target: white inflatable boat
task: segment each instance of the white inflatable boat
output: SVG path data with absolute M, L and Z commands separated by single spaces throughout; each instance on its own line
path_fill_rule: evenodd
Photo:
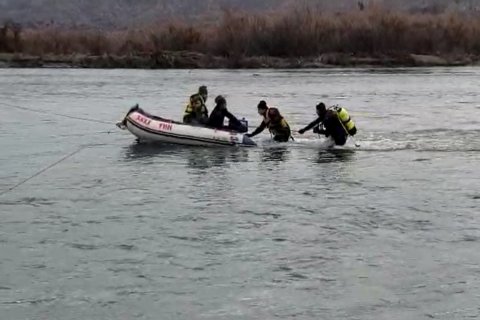
M 141 141 L 198 146 L 256 146 L 255 142 L 243 133 L 228 130 L 207 128 L 208 127 L 194 126 L 155 116 L 147 113 L 136 105 L 130 109 L 122 121 L 116 124 L 119 128 L 128 130 Z

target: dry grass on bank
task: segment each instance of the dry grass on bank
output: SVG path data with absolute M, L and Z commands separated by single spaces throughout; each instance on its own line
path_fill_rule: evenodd
M 148 55 L 157 54 L 165 50 L 172 51 L 193 51 L 217 56 L 234 57 L 244 56 L 301 57 L 309 57 L 331 52 L 350 53 L 365 55 L 392 55 L 409 53 L 441 55 L 456 54 L 480 54 L 480 16 L 464 16 L 454 13 L 437 15 L 423 14 L 396 13 L 377 9 L 340 14 L 326 13 L 305 9 L 271 15 L 254 15 L 226 12 L 216 25 L 212 24 L 201 28 L 180 23 L 137 30 L 113 32 L 51 29 L 29 30 L 8 26 L 0 27 L 0 52 L 14 52 L 38 56 L 50 54 L 57 55 L 83 54 L 92 55 Z

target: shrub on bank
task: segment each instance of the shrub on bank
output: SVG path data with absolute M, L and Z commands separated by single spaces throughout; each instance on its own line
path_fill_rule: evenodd
M 0 29 L 0 52 L 15 52 L 33 55 L 66 55 L 75 54 L 98 55 L 155 55 L 165 50 L 172 51 L 190 51 L 227 57 L 251 57 L 260 56 L 283 57 L 310 57 L 333 52 L 364 55 L 393 55 L 410 53 L 447 55 L 452 54 L 480 54 L 480 18 L 476 16 L 464 16 L 459 13 L 437 14 L 415 14 L 403 12 L 392 12 L 376 9 L 338 14 L 305 9 L 266 15 L 226 12 L 218 22 L 202 26 L 193 26 L 181 23 L 124 31 L 75 30 L 47 29 L 23 30 L 6 26 Z

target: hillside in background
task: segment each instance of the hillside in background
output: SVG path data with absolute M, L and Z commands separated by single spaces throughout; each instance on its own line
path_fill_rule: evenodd
M 388 8 L 396 10 L 405 10 L 417 12 L 442 12 L 446 10 L 475 11 L 480 7 L 479 1 L 472 0 L 364 0 L 359 2 L 354 0 L 214 0 L 74 0 L 0 0 L 0 24 L 10 21 L 20 23 L 25 26 L 51 25 L 68 26 L 80 26 L 110 28 L 121 28 L 163 22 L 172 19 L 186 19 L 197 22 L 216 20 L 223 9 L 230 9 L 236 11 L 258 12 L 272 10 L 279 10 L 306 5 L 328 11 L 359 10 L 361 6 L 367 7 L 374 2 Z
M 174 18 L 199 20 L 204 19 L 214 19 L 222 9 L 245 10 L 255 12 L 280 7 L 291 0 L 265 0 L 261 1 L 253 0 L 159 0 L 78 0 L 74 1 L 66 0 L 0 0 L 0 22 L 10 20 L 26 25 L 41 25 L 50 24 L 70 26 L 91 26 L 109 28 L 135 26 L 144 24 L 157 23 Z

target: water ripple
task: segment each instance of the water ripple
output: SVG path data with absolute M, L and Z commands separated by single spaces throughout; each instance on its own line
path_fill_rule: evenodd
M 480 289 L 475 284 L 480 274 L 478 203 L 479 196 L 478 161 L 480 124 L 475 99 L 480 68 L 430 68 L 397 70 L 355 69 L 254 71 L 212 70 L 90 70 L 0 69 L 0 98 L 8 103 L 57 112 L 60 105 L 71 116 L 111 119 L 112 125 L 42 117 L 23 111 L 21 117 L 2 107 L 0 177 L 3 191 L 71 149 L 86 145 L 90 147 L 1 197 L 0 251 L 1 257 L 0 301 L 3 319 L 50 318 L 77 319 L 79 314 L 88 319 L 108 318 L 143 319 L 157 318 L 176 319 L 366 319 L 473 318 L 479 314 Z M 280 145 L 272 142 L 267 131 L 255 137 L 258 148 L 240 149 L 167 146 L 137 143 L 132 135 L 113 126 L 137 102 L 159 116 L 180 119 L 186 98 L 201 84 L 206 83 L 213 94 L 226 93 L 231 113 L 248 119 L 252 128 L 261 123 L 255 107 L 261 98 L 278 107 L 292 127 L 295 141 Z M 310 132 L 300 135 L 296 131 L 315 118 L 314 106 L 319 99 L 329 104 L 341 103 L 348 109 L 359 129 L 354 142 L 328 150 L 328 140 Z M 209 97 L 209 111 L 214 104 Z

